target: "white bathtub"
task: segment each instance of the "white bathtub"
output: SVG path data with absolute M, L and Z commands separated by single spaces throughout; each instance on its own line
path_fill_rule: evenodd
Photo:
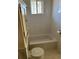
M 48 43 L 56 42 L 58 41 L 54 38 L 52 38 L 48 35 L 42 35 L 40 36 L 33 36 L 29 38 L 30 44 L 31 45 L 35 44 L 39 44 Z

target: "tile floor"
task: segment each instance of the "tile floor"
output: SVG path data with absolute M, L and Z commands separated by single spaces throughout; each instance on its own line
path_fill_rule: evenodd
M 61 59 L 61 54 L 60 53 L 58 53 L 57 47 L 55 46 L 57 43 L 54 43 L 52 46 L 51 44 L 47 44 L 47 45 L 46 44 L 42 44 L 42 45 L 36 45 L 34 47 L 37 47 L 38 46 L 38 47 L 42 47 L 45 50 L 44 59 Z M 33 58 L 30 58 L 30 59 L 33 59 Z M 54 45 L 54 47 L 52 47 Z M 32 46 L 33 47 L 33 46 Z
M 59 53 L 58 53 L 56 49 L 51 49 L 53 50 L 47 50 L 45 54 L 45 59 L 61 59 L 61 57 Z
M 61 59 L 61 57 L 59 53 L 55 50 L 49 50 L 45 52 L 44 59 Z M 29 58 L 32 59 L 34 58 Z
M 51 47 L 56 45 L 57 44 L 53 43 L 55 45 L 47 44 L 48 45 L 44 44 L 40 45 L 35 45 L 31 46 L 32 48 L 31 49 L 38 46 L 39 47 L 43 48 L 45 50 L 44 59 L 61 59 L 61 56 L 60 55 L 62 54 L 58 53 L 58 51 L 56 47 Z M 19 53 L 18 56 L 19 58 L 17 59 L 27 59 L 26 56 L 25 49 L 21 50 L 19 50 L 18 53 Z M 29 58 L 32 59 L 34 58 Z

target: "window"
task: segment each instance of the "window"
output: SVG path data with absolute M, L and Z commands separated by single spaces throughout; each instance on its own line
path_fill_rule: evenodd
M 41 0 L 31 0 L 31 14 L 43 14 L 43 1 Z

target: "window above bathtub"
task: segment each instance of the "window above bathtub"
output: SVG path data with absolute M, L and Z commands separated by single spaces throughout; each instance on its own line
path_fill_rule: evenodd
M 30 0 L 31 4 L 31 14 L 43 14 L 44 12 L 44 4 L 43 0 Z

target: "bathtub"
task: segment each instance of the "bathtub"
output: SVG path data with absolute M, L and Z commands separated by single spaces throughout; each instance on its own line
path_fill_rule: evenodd
M 39 36 L 35 36 L 29 37 L 29 39 L 30 43 L 29 41 L 30 45 L 39 44 L 50 43 L 57 42 L 57 39 L 53 38 L 52 38 L 48 35 L 37 35 Z

